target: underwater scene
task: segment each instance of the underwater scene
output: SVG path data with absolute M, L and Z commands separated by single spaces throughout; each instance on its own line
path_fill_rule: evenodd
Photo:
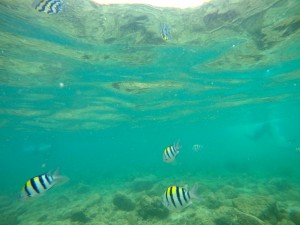
M 300 5 L 298 0 L 199 0 L 196 7 L 163 7 L 146 4 L 112 4 L 108 1 L 91 0 L 1 0 L 0 5 L 0 178 L 0 225 L 237 225 L 300 225 Z

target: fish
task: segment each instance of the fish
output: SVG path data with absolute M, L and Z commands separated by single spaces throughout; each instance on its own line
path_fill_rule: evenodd
M 171 37 L 171 33 L 169 25 L 165 23 L 164 22 L 161 26 L 161 36 L 164 41 L 166 41 L 170 39 Z
M 56 185 L 61 184 L 63 180 L 64 181 L 67 181 L 68 178 L 64 176 L 60 176 L 58 175 L 59 169 L 57 169 L 52 176 L 50 172 L 46 173 L 30 178 L 24 185 L 21 190 L 20 195 L 19 194 L 20 199 L 24 199 L 41 195 Z
M 187 207 L 191 205 L 193 199 L 197 200 L 199 199 L 197 195 L 196 196 L 196 192 L 198 188 L 198 184 L 195 184 L 192 189 L 189 192 L 186 184 L 184 187 L 176 186 L 171 186 L 167 188 L 163 196 L 163 202 L 162 200 L 163 205 L 169 209 L 173 210 L 174 209 L 182 209 Z
M 198 152 L 203 149 L 203 146 L 200 144 L 195 144 L 192 146 L 192 149 L 194 152 Z
M 179 149 L 182 147 L 179 145 L 179 141 L 176 142 L 178 143 L 169 146 L 164 149 L 163 154 L 163 161 L 167 163 L 169 163 L 173 162 L 179 153 Z
M 32 4 L 32 5 L 36 10 L 40 12 L 44 12 L 48 14 L 55 14 L 59 13 L 62 9 L 63 4 L 63 0 L 35 0 Z

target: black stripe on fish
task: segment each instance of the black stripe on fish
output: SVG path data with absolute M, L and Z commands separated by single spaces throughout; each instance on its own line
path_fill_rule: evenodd
M 172 156 L 174 156 L 173 148 L 174 147 L 170 146 L 169 150 Z
M 51 180 L 50 182 L 49 175 L 47 174 L 45 174 L 46 179 L 49 185 L 51 185 Z
M 49 175 L 49 178 L 51 182 L 51 185 L 53 183 L 54 179 L 52 175 Z
M 182 206 L 182 204 L 180 196 L 180 188 L 178 187 L 176 187 L 176 192 L 177 198 L 181 206 Z
M 41 5 L 41 9 L 38 9 L 39 12 L 45 11 L 46 8 L 48 4 L 48 1 L 40 1 L 40 3 L 36 8 L 40 7 Z
M 31 178 L 30 181 L 32 187 L 37 193 L 41 193 L 40 192 L 35 182 L 34 178 Z
M 186 192 L 187 194 L 189 200 L 191 198 L 189 192 L 188 191 Z
M 49 3 L 50 5 L 49 4 L 50 11 L 47 13 L 51 14 L 49 13 L 55 13 L 59 10 L 57 10 L 58 5 L 57 4 L 58 2 L 57 1 L 54 1 Z
M 171 158 L 170 154 L 168 153 L 171 151 L 171 147 L 168 147 L 166 152 L 167 152 L 168 157 Z
M 44 189 L 46 190 L 47 188 L 44 181 L 43 177 L 42 176 L 44 175 L 40 175 L 39 178 L 39 180 Z
M 183 197 L 186 203 L 188 203 L 188 199 L 187 198 L 185 189 L 182 189 L 183 195 Z
M 31 194 L 29 190 L 28 191 L 27 182 L 24 187 L 25 191 L 28 196 L 31 196 Z
M 175 205 L 174 197 L 172 191 L 173 187 L 170 187 L 170 194 L 171 200 L 175 208 L 176 208 L 176 203 Z M 176 188 L 175 186 L 174 188 Z
M 168 195 L 166 190 L 165 195 L 165 196 L 168 206 L 170 205 L 168 198 Z

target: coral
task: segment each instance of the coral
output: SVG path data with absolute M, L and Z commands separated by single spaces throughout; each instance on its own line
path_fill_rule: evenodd
M 167 218 L 169 214 L 169 210 L 165 207 L 163 206 L 161 202 L 161 198 L 157 197 L 150 198 L 149 196 L 143 196 L 145 197 L 141 198 L 138 204 L 137 214 L 143 219 L 155 219 L 153 218 L 162 219 Z
M 114 196 L 113 200 L 113 204 L 116 206 L 117 209 L 125 211 L 132 211 L 135 207 L 135 205 L 130 198 L 123 194 L 119 193 L 118 193 Z
M 76 212 L 72 214 L 71 214 L 70 219 L 73 223 L 74 222 L 86 223 L 90 221 L 90 219 L 86 216 L 84 212 L 78 211 L 80 212 Z

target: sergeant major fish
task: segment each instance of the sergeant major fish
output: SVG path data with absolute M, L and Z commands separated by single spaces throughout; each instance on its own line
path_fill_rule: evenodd
M 174 161 L 176 157 L 179 153 L 179 149 L 182 147 L 179 145 L 179 141 L 176 142 L 178 143 L 169 146 L 164 149 L 163 154 L 163 161 L 167 163 L 170 163 Z
M 191 205 L 193 199 L 198 199 L 196 192 L 198 188 L 198 184 L 195 184 L 193 188 L 189 191 L 188 192 L 187 185 L 183 186 L 185 187 L 174 186 L 168 187 L 163 196 L 163 205 L 169 209 L 180 209 L 185 208 Z
M 164 41 L 166 41 L 170 39 L 171 38 L 171 34 L 169 25 L 165 23 L 164 22 L 161 26 L 161 36 Z
M 39 195 L 45 192 L 50 189 L 55 185 L 62 182 L 67 180 L 68 178 L 63 176 L 59 176 L 58 173 L 59 169 L 57 169 L 52 176 L 50 172 L 46 173 L 33 177 L 26 182 L 22 188 L 21 192 L 20 193 L 20 198 L 23 199 L 30 197 L 34 197 Z
M 63 4 L 63 0 L 35 0 L 32 4 L 32 5 L 36 10 L 40 12 L 44 12 L 48 14 L 55 14 L 59 13 L 62 9 Z

